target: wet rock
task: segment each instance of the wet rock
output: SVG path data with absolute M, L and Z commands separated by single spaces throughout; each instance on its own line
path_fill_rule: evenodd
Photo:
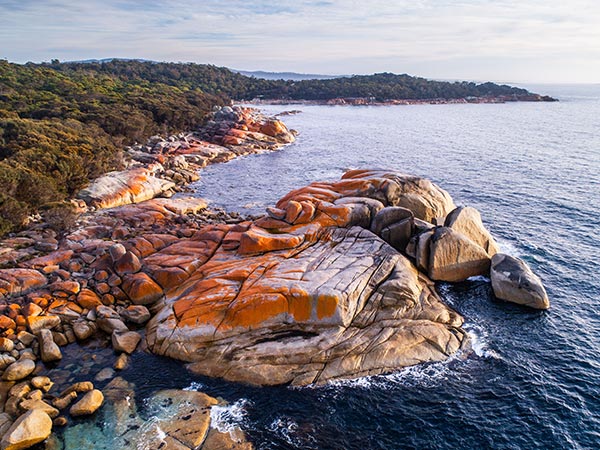
M 205 440 L 202 448 L 206 449 L 225 450 L 253 450 L 254 446 L 246 440 L 244 433 L 238 428 L 222 432 L 215 428 L 211 427 Z
M 128 366 L 129 362 L 129 356 L 125 353 L 121 353 L 117 358 L 114 364 L 114 369 L 117 370 L 122 370 L 126 368 Z
M 185 448 L 194 449 L 198 448 L 204 441 L 207 435 L 210 423 L 210 407 L 217 404 L 217 400 L 203 393 L 193 391 L 173 390 L 161 391 L 154 395 L 150 402 L 149 408 L 163 407 L 167 406 L 172 411 L 167 418 L 158 421 L 157 425 L 167 436 L 184 445 Z
M 45 363 L 58 361 L 62 359 L 62 355 L 61 351 L 59 347 L 54 341 L 53 336 L 51 331 L 46 329 L 42 329 L 38 334 L 38 339 L 40 343 L 40 352 L 42 361 Z
M 63 427 L 67 425 L 68 423 L 68 422 L 67 418 L 63 416 L 58 416 L 60 417 L 56 417 L 53 421 L 53 425 L 57 427 Z
M 62 397 L 71 393 L 71 392 L 80 393 L 88 392 L 94 389 L 94 384 L 88 381 L 83 381 L 85 382 L 79 382 L 75 383 L 68 388 L 61 392 L 59 396 Z
M 56 398 L 52 401 L 52 403 L 54 407 L 59 409 L 60 410 L 66 409 L 77 397 L 77 392 L 71 391 L 71 392 Z
M 107 368 L 104 368 L 96 375 L 94 379 L 99 382 L 105 381 L 110 379 L 114 377 L 115 373 L 113 369 L 109 367 L 105 367 Z
M 28 448 L 47 439 L 50 435 L 52 427 L 52 419 L 43 411 L 38 409 L 34 409 L 22 415 L 16 420 L 6 432 L 0 441 L 0 445 L 3 450 L 19 450 Z
M 112 334 L 112 345 L 115 351 L 122 352 L 129 354 L 133 353 L 137 346 L 141 340 L 141 337 L 139 333 L 132 331 L 120 332 L 122 331 L 114 331 Z
M 492 258 L 490 275 L 494 294 L 497 298 L 537 309 L 549 309 L 550 303 L 547 294 L 540 278 L 532 272 L 525 262 L 518 258 L 503 254 L 498 253 Z
M 441 227 L 436 229 L 431 238 L 429 260 L 429 276 L 434 280 L 454 282 L 463 281 L 472 276 L 483 275 L 488 276 L 490 267 L 490 259 L 486 251 L 481 247 L 465 236 L 449 228 Z
M 81 400 L 80 400 L 71 407 L 69 412 L 73 416 L 77 416 L 88 415 L 93 414 L 96 410 L 100 408 L 104 400 L 104 397 L 101 391 L 95 389 L 86 393 Z
M 22 359 L 12 364 L 6 368 L 3 374 L 2 379 L 6 381 L 18 381 L 23 379 L 30 375 L 35 369 L 35 364 L 32 360 L 28 359 Z

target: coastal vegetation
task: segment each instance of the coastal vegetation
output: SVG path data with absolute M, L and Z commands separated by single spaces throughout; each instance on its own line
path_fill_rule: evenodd
M 530 94 L 526 90 L 492 83 L 448 82 L 432 81 L 416 77 L 386 73 L 371 75 L 297 81 L 287 80 L 268 80 L 245 76 L 225 68 L 199 64 L 161 63 L 131 60 L 116 60 L 97 62 L 62 63 L 54 59 L 49 63 L 19 65 L 0 59 L 0 199 L 0 235 L 17 229 L 23 225 L 29 215 L 51 207 L 71 196 L 94 178 L 123 165 L 122 146 L 142 141 L 155 134 L 166 134 L 198 128 L 212 108 L 236 100 L 266 99 L 283 100 L 327 100 L 337 98 L 370 98 L 380 101 L 399 99 L 447 99 L 498 96 L 519 98 Z

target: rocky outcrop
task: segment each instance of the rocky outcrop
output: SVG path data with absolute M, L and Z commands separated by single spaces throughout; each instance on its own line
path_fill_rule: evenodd
M 428 269 L 429 276 L 434 280 L 454 282 L 462 281 L 472 276 L 483 275 L 488 275 L 490 266 L 490 258 L 485 250 L 462 234 L 455 231 L 451 228 L 444 227 L 440 227 L 435 229 L 430 238 L 429 246 Z
M 64 237 L 52 252 L 22 262 L 18 268 L 1 270 L 0 327 L 0 403 L 13 421 L 28 410 L 40 409 L 55 417 L 56 426 L 65 424 L 68 407 L 90 413 L 100 401 L 92 383 L 79 383 L 62 392 L 47 392 L 57 380 L 38 380 L 44 365 L 60 359 L 61 347 L 105 333 L 119 357 L 96 375 L 96 381 L 111 379 L 136 358 L 127 356 L 140 348 L 187 361 L 198 373 L 255 384 L 305 384 L 382 373 L 422 362 L 443 360 L 463 347 L 467 340 L 460 316 L 439 299 L 432 279 L 456 282 L 477 274 L 487 275 L 495 245 L 476 211 L 456 207 L 447 193 L 427 180 L 387 170 L 352 170 L 336 182 L 314 183 L 288 193 L 262 217 L 250 220 L 208 209 L 205 200 L 189 198 L 154 199 L 86 214 L 80 220 L 79 228 Z M 226 442 L 225 434 L 209 429 L 190 440 L 191 446 L 203 439 L 203 446 Z M 46 236 L 43 228 L 18 237 L 34 241 L 33 236 Z M 135 430 L 124 428 L 119 436 L 138 435 Z M 174 436 L 169 443 L 191 449 Z M 506 266 L 497 271 L 508 278 Z
M 173 136 L 163 139 L 158 136 L 151 137 L 145 146 L 140 144 L 127 148 L 127 155 L 133 159 L 128 170 L 109 173 L 93 181 L 89 186 L 78 193 L 77 198 L 83 200 L 90 208 L 110 208 L 123 205 L 142 202 L 157 197 L 169 197 L 182 186 L 198 179 L 197 170 L 209 164 L 228 161 L 236 157 L 266 150 L 275 150 L 295 140 L 294 134 L 279 119 L 267 117 L 253 108 L 228 107 L 216 108 L 205 124 L 195 132 Z
M 492 258 L 491 265 L 491 281 L 494 294 L 497 298 L 537 309 L 548 309 L 550 305 L 546 291 L 539 277 L 534 274 L 523 260 L 507 255 L 498 253 Z
M 111 172 L 97 179 L 88 187 L 79 192 L 77 197 L 83 200 L 90 206 L 97 208 L 109 208 L 126 204 L 142 202 L 164 194 L 172 190 L 176 186 L 173 182 L 162 179 L 155 176 L 156 172 L 162 169 L 162 166 L 155 164 L 150 166 L 131 169 L 119 172 Z
M 381 373 L 421 362 L 442 360 L 458 350 L 465 339 L 461 317 L 441 302 L 432 285 L 399 250 L 389 245 L 382 236 L 402 247 L 411 238 L 414 217 L 431 220 L 448 213 L 455 208 L 449 195 L 428 181 L 388 171 L 351 171 L 337 183 L 316 183 L 290 193 L 269 210 L 269 217 L 230 228 L 216 228 L 196 237 L 194 247 L 206 249 L 189 276 L 162 281 L 166 296 L 162 309 L 150 322 L 147 329 L 147 344 L 153 352 L 196 363 L 192 367 L 203 374 L 258 384 L 297 384 L 320 383 L 335 379 Z M 172 262 L 159 252 L 145 259 L 147 263 L 159 265 L 163 274 Z
M 482 222 L 480 213 L 475 209 L 471 207 L 459 207 L 449 213 L 445 220 L 444 226 L 449 228 L 466 236 L 486 251 L 490 258 L 499 252 L 495 241 L 489 232 L 484 226 Z

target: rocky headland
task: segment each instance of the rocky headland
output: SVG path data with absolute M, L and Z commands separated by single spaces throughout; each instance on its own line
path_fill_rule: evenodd
M 509 95 L 499 95 L 473 96 L 453 98 L 423 98 L 413 99 L 409 98 L 403 99 L 378 100 L 373 97 L 342 97 L 319 100 L 270 99 L 254 99 L 248 103 L 256 105 L 267 104 L 294 105 L 318 105 L 341 106 L 383 106 L 406 105 L 467 104 L 496 104 L 514 102 L 554 102 L 559 101 L 552 97 L 538 94 L 528 93 L 529 94 Z
M 317 182 L 287 194 L 261 218 L 246 218 L 210 209 L 203 199 L 173 194 L 198 177 L 197 168 L 256 152 L 275 150 L 295 139 L 283 123 L 247 108 L 218 108 L 202 130 L 165 139 L 153 138 L 146 144 L 130 147 L 130 168 L 99 178 L 79 194 L 77 204 L 82 214 L 75 228 L 61 237 L 41 223 L 2 242 L 0 254 L 0 353 L 0 432 L 2 449 L 22 449 L 47 439 L 52 431 L 79 416 L 110 408 L 118 419 L 119 448 L 129 448 L 143 437 L 154 448 L 252 448 L 241 433 L 221 433 L 210 426 L 210 411 L 220 401 L 198 392 L 166 391 L 157 393 L 149 403 L 170 406 L 170 413 L 157 419 L 160 432 L 139 426 L 144 422 L 135 409 L 133 386 L 115 374 L 129 365 L 132 352 L 147 351 L 185 361 L 195 373 L 258 385 L 304 385 L 389 372 L 409 365 L 445 359 L 470 345 L 459 314 L 443 302 L 436 290 L 436 281 L 461 282 L 473 276 L 488 276 L 498 298 L 540 309 L 550 306 L 541 282 L 522 261 L 501 253 L 473 207 L 457 207 L 448 193 L 430 181 L 391 170 L 351 170 L 338 181 Z M 113 348 L 112 366 L 94 379 L 97 384 L 112 380 L 101 389 L 90 381 L 76 381 L 66 373 L 62 379 L 47 377 L 50 368 L 60 366 L 67 346 L 91 344 Z

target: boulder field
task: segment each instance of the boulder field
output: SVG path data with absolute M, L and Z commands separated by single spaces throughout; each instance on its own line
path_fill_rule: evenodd
M 346 173 L 339 182 L 315 183 L 286 195 L 259 220 L 232 225 L 207 228 L 187 242 L 182 240 L 144 259 L 150 273 L 160 279 L 165 295 L 154 308 L 160 310 L 147 325 L 146 342 L 150 351 L 193 363 L 189 368 L 201 374 L 260 385 L 289 383 L 299 385 L 383 373 L 418 363 L 443 360 L 460 349 L 466 341 L 461 316 L 443 303 L 437 294 L 432 280 L 456 282 L 478 275 L 490 276 L 490 263 L 498 248 L 474 208 L 456 207 L 448 193 L 426 180 L 386 170 L 355 170 Z M 191 248 L 197 249 L 193 268 L 188 260 L 173 259 Z M 519 280 L 524 268 L 512 265 L 517 271 L 510 280 Z M 546 309 L 548 303 L 528 305 Z M 509 294 L 501 298 L 515 300 Z
M 502 254 L 474 208 L 456 206 L 448 193 L 428 180 L 389 170 L 351 170 L 338 181 L 314 183 L 288 193 L 262 217 L 249 219 L 208 209 L 205 200 L 189 197 L 159 198 L 88 212 L 81 216 L 77 228 L 58 240 L 43 227 L 32 228 L 4 242 L 20 246 L 21 258 L 0 273 L 0 428 L 5 448 L 24 448 L 47 437 L 53 426 L 61 426 L 80 414 L 102 414 L 104 399 L 111 401 L 109 393 L 96 388 L 90 381 L 64 387 L 43 376 L 46 365 L 60 365 L 64 345 L 98 339 L 112 346 L 118 358 L 97 381 L 102 382 L 129 364 L 129 355 L 141 349 L 185 361 L 196 373 L 257 385 L 304 385 L 389 372 L 410 365 L 446 359 L 469 344 L 461 316 L 443 303 L 436 290 L 435 281 L 459 282 L 473 276 L 489 276 L 498 298 L 540 309 L 549 308 L 548 297 L 540 281 L 522 261 Z M 191 448 L 199 442 L 227 438 L 205 428 L 183 448 Z M 24 245 L 46 239 L 54 251 L 22 250 Z M 206 421 L 206 398 L 198 394 L 198 417 Z M 170 391 L 168 398 L 181 395 Z
M 158 196 L 169 197 L 180 190 L 180 186 L 199 179 L 197 171 L 209 164 L 225 162 L 237 157 L 264 151 L 274 151 L 295 140 L 295 131 L 288 130 L 284 123 L 275 118 L 265 116 L 255 109 L 237 106 L 231 107 L 216 107 L 204 125 L 194 132 L 170 136 L 166 139 L 159 136 L 152 136 L 145 145 L 138 144 L 127 148 L 126 155 L 129 159 L 128 168 L 122 171 L 109 173 L 95 180 L 87 187 L 78 193 L 77 198 L 84 201 L 88 208 L 109 208 L 126 204 L 142 202 Z

